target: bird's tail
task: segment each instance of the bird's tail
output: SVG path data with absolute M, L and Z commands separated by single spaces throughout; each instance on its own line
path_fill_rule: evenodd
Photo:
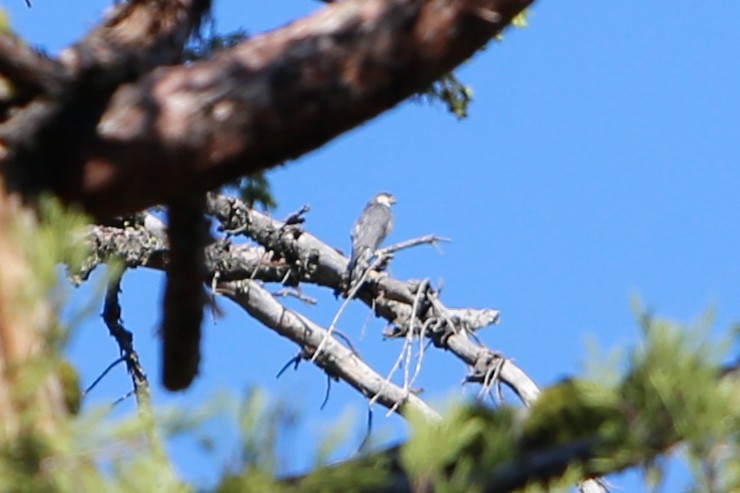
M 350 260 L 348 267 L 350 285 L 354 285 L 359 280 L 370 265 L 370 260 L 372 256 L 370 249 L 364 248 L 354 254 Z

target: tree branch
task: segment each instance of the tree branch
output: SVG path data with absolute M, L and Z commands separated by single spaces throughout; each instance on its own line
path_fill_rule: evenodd
M 264 325 L 296 343 L 302 347 L 302 358 L 311 361 L 326 372 L 329 376 L 346 382 L 368 399 L 374 399 L 389 410 L 397 410 L 402 414 L 413 411 L 430 421 L 437 421 L 441 419 L 440 415 L 414 394 L 388 381 L 370 367 L 355 353 L 337 340 L 324 329 L 303 316 L 286 308 L 255 281 L 234 281 L 227 283 L 220 283 L 217 288 L 217 292 L 224 295 L 236 303 Z M 312 355 L 323 341 L 322 352 L 315 360 Z
M 222 223 L 224 230 L 239 231 L 262 244 L 264 249 L 221 242 L 209 246 L 206 251 L 207 267 L 213 282 L 244 279 L 253 279 L 291 284 L 308 282 L 332 288 L 340 293 L 348 259 L 332 248 L 294 225 L 287 225 L 246 207 L 238 199 L 211 194 L 208 205 L 209 213 Z M 431 288 L 424 291 L 421 301 L 416 303 L 416 314 L 412 316 L 418 282 L 410 281 L 405 283 L 372 271 L 366 286 L 360 290 L 358 298 L 395 326 L 397 335 L 404 335 L 415 316 L 415 327 L 424 327 L 426 336 L 431 337 L 437 347 L 449 350 L 472 369 L 466 381 L 486 384 L 494 368 L 502 382 L 508 386 L 529 406 L 536 398 L 540 390 L 515 364 L 498 353 L 476 343 L 468 336 L 471 328 L 480 328 L 481 320 L 493 322 L 499 317 L 495 310 L 448 309 L 437 300 L 432 304 L 428 298 L 436 295 Z M 101 262 L 113 255 L 123 259 L 127 266 L 145 266 L 163 270 L 166 246 L 162 239 L 140 227 L 116 228 L 97 226 L 92 228 L 88 239 L 92 248 L 91 254 L 78 273 L 73 273 L 73 278 L 80 282 Z
M 186 41 L 210 7 L 210 0 L 132 0 L 113 7 L 106 19 L 81 41 L 63 51 L 58 61 L 37 54 L 9 35 L 0 36 L 0 73 L 18 94 L 0 104 L 0 172 L 6 175 L 9 189 L 20 192 L 27 197 L 50 190 L 65 198 L 76 201 L 73 195 L 80 177 L 80 165 L 96 137 L 96 127 L 112 95 L 121 84 L 134 81 L 158 66 L 180 62 Z
M 229 298 L 266 326 L 299 345 L 302 349 L 301 358 L 313 361 L 313 353 L 326 336 L 326 340 L 321 356 L 313 362 L 331 377 L 345 381 L 369 399 L 374 398 L 384 406 L 402 413 L 412 410 L 431 420 L 439 420 L 440 416 L 419 397 L 386 380 L 365 363 L 356 353 L 331 336 L 327 336 L 327 331 L 303 316 L 286 308 L 254 280 L 263 275 L 273 281 L 279 281 L 283 269 L 272 270 L 266 262 L 263 248 L 236 247 L 224 249 L 225 243 L 217 243 L 207 248 L 208 266 L 212 278 L 235 278 L 239 272 L 242 280 L 218 282 L 215 286 L 216 292 Z M 161 270 L 166 269 L 166 248 L 162 240 L 142 227 L 127 226 L 123 228 L 96 226 L 90 229 L 88 240 L 92 249 L 82 271 L 73 275 L 77 283 L 83 281 L 97 265 L 114 257 L 124 259 L 128 267 L 144 266 Z M 236 265 L 236 271 L 217 270 Z M 255 269 L 249 270 L 245 265 L 251 265 Z
M 221 222 L 223 229 L 250 237 L 265 246 L 235 245 L 228 241 L 218 241 L 206 248 L 207 267 L 217 291 L 231 299 L 269 328 L 290 339 L 302 348 L 300 359 L 311 360 L 317 347 L 326 336 L 326 330 L 297 313 L 287 309 L 255 281 L 281 282 L 287 280 L 295 284 L 309 282 L 339 289 L 348 260 L 337 251 L 301 229 L 298 223 L 287 225 L 246 207 L 238 199 L 212 194 L 209 198 L 209 213 Z M 371 307 L 386 306 L 382 311 L 389 321 L 400 324 L 395 327 L 396 333 L 405 335 L 403 325 L 414 311 L 411 307 L 425 299 L 429 307 L 425 313 L 418 313 L 414 327 L 429 327 L 432 320 L 458 328 L 441 336 L 432 334 L 435 344 L 450 351 L 472 368 L 465 380 L 489 386 L 495 376 L 508 386 L 529 406 L 538 398 L 539 389 L 520 368 L 499 354 L 477 344 L 468 336 L 469 332 L 494 322 L 499 318 L 496 310 L 450 309 L 443 306 L 431 289 L 418 290 L 418 283 L 393 280 L 386 275 L 373 272 L 367 288 L 362 289 L 360 298 Z M 96 265 L 114 255 L 124 260 L 128 267 L 141 266 L 164 270 L 167 246 L 162 233 L 162 225 L 146 215 L 138 224 L 116 227 L 94 226 L 87 237 L 92 247 L 90 255 L 76 281 L 84 280 Z M 315 363 L 331 377 L 345 381 L 369 398 L 375 397 L 385 407 L 404 413 L 412 408 L 433 421 L 440 417 L 415 395 L 389 382 L 370 368 L 349 348 L 330 335 Z M 524 470 L 536 476 L 551 474 L 556 477 L 575 457 L 561 454 L 567 447 L 554 454 L 537 455 L 530 462 L 533 469 L 503 465 L 490 480 L 495 487 L 491 491 L 507 491 L 525 475 Z M 606 491 L 597 481 L 588 480 L 581 484 L 582 491 L 601 492 Z M 583 445 L 577 444 L 578 458 L 582 459 Z M 404 480 L 396 485 L 409 484 Z
M 347 0 L 326 6 L 316 13 L 282 28 L 253 38 L 209 60 L 184 66 L 162 68 L 118 90 L 96 125 L 94 138 L 73 146 L 67 141 L 63 160 L 41 147 L 35 153 L 51 158 L 64 171 L 55 174 L 49 186 L 66 199 L 82 203 L 97 218 L 140 209 L 163 202 L 176 191 L 206 191 L 235 178 L 283 163 L 318 147 L 424 89 L 471 56 L 501 30 L 533 0 Z M 13 148 L 23 141 L 7 139 L 12 127 L 5 131 L 6 162 L 14 160 Z M 66 121 L 74 129 L 74 121 Z
M 435 292 L 427 290 L 423 305 L 425 310 L 412 316 L 412 308 L 418 283 L 413 281 L 403 282 L 376 272 L 369 272 L 367 284 L 358 292 L 358 298 L 373 309 L 375 313 L 395 325 L 394 335 L 402 336 L 415 315 L 421 326 L 429 328 L 428 334 L 437 346 L 448 350 L 472 368 L 469 381 L 482 383 L 491 368 L 499 367 L 501 380 L 517 394 L 525 404 L 530 405 L 538 396 L 539 390 L 532 380 L 512 362 L 499 354 L 474 342 L 469 335 L 469 331 L 481 328 L 483 322 L 493 323 L 498 320 L 498 312 L 494 310 L 449 309 L 436 300 L 434 307 L 429 299 Z M 208 213 L 220 222 L 223 229 L 247 236 L 274 253 L 273 257 L 291 267 L 291 275 L 286 278 L 288 283 L 308 282 L 332 288 L 337 293 L 343 292 L 344 275 L 347 269 L 348 259 L 335 249 L 294 225 L 286 225 L 246 206 L 237 199 L 221 195 L 209 194 Z

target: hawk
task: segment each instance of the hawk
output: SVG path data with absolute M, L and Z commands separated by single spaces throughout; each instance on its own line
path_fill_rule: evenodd
M 393 219 L 391 207 L 397 200 L 389 193 L 379 193 L 369 201 L 354 226 L 351 234 L 352 244 L 352 252 L 348 267 L 350 286 L 359 280 L 370 265 L 370 260 L 379 246 L 390 232 L 393 225 Z

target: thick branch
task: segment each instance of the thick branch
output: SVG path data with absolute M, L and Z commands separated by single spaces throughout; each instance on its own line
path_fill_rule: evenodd
M 271 280 L 279 280 L 275 274 L 282 272 L 284 267 L 278 261 L 274 271 L 263 249 L 246 247 L 223 248 L 228 244 L 213 244 L 207 250 L 208 266 L 211 276 L 224 279 L 239 277 L 244 281 L 221 282 L 217 286 L 217 291 L 238 304 L 247 312 L 266 326 L 300 346 L 302 358 L 313 361 L 330 376 L 348 383 L 369 399 L 373 398 L 385 407 L 404 413 L 411 410 L 431 420 L 437 420 L 441 417 L 420 398 L 385 379 L 370 367 L 355 353 L 332 336 L 327 336 L 326 330 L 303 316 L 286 308 L 254 280 L 264 275 Z M 88 239 L 92 249 L 83 271 L 77 274 L 77 282 L 83 280 L 98 264 L 115 256 L 124 260 L 129 267 L 143 266 L 161 270 L 165 269 L 166 250 L 163 241 L 144 228 L 130 227 L 121 228 L 96 226 L 91 229 Z M 321 357 L 312 360 L 312 356 L 318 346 L 326 338 Z M 219 270 L 234 266 L 234 271 Z M 246 266 L 252 266 L 253 270 L 249 271 Z
M 99 72 L 107 72 L 105 76 L 111 78 L 115 77 L 119 82 L 136 77 L 160 65 L 179 63 L 186 42 L 193 31 L 197 29 L 210 8 L 211 0 L 131 0 L 114 6 L 103 21 L 82 40 L 62 53 L 61 59 L 69 71 L 76 73 L 94 68 Z
M 212 194 L 209 198 L 209 213 L 219 221 L 225 230 L 247 235 L 278 256 L 293 269 L 292 282 L 309 282 L 333 288 L 336 292 L 341 292 L 348 259 L 335 249 L 294 225 L 288 226 L 246 206 L 238 200 L 230 197 Z M 469 330 L 480 329 L 480 319 L 497 320 L 491 310 L 449 309 L 437 301 L 434 306 L 422 313 L 413 314 L 422 326 L 436 316 L 441 321 L 434 340 L 437 345 L 448 350 L 473 369 L 468 381 L 484 383 L 494 368 L 498 373 L 498 378 L 507 385 L 529 406 L 539 394 L 539 390 L 532 380 L 513 363 L 487 348 L 475 343 L 469 336 Z M 358 293 L 358 297 L 379 315 L 403 330 L 412 318 L 412 308 L 418 283 L 413 281 L 403 282 L 375 272 L 369 272 L 367 286 Z
M 207 12 L 211 0 L 133 0 L 115 6 L 101 24 L 80 42 L 63 51 L 59 61 L 46 59 L 10 35 L 0 35 L 0 79 L 5 78 L 12 89 L 10 97 L 0 97 L 0 172 L 6 176 L 9 189 L 30 196 L 50 189 L 59 195 L 74 200 L 79 185 L 82 162 L 89 157 L 87 151 L 96 139 L 96 127 L 115 90 L 122 84 L 135 81 L 159 65 L 179 63 L 187 39 Z
M 214 195 L 209 198 L 209 213 L 218 219 L 227 230 L 239 230 L 263 244 L 266 249 L 235 245 L 225 242 L 213 244 L 206 250 L 207 268 L 215 281 L 250 279 L 269 281 L 308 282 L 340 290 L 348 259 L 331 247 L 293 225 L 289 226 L 248 208 L 236 199 Z M 494 376 L 507 385 L 529 406 L 536 398 L 539 390 L 532 380 L 511 361 L 472 340 L 468 330 L 481 328 L 479 319 L 495 322 L 498 314 L 492 310 L 448 309 L 437 300 L 436 306 L 416 315 L 416 327 L 431 327 L 433 321 L 437 329 L 434 341 L 439 347 L 449 350 L 472 369 L 466 381 L 490 385 Z M 123 259 L 128 267 L 144 266 L 163 270 L 166 246 L 162 239 L 142 228 L 117 228 L 96 226 L 88 237 L 92 248 L 86 264 L 76 276 L 78 282 L 85 279 L 95 266 L 113 256 Z M 403 282 L 372 272 L 366 289 L 360 290 L 359 299 L 401 330 L 410 326 L 416 286 L 415 281 Z
M 187 66 L 163 68 L 118 91 L 97 126 L 94 142 L 80 150 L 80 157 L 61 164 L 67 168 L 52 185 L 55 190 L 68 199 L 80 201 L 97 217 L 136 210 L 162 202 L 175 191 L 204 191 L 240 176 L 294 159 L 388 109 L 421 90 L 470 57 L 533 1 L 529 0 L 347 0 L 326 6 L 315 14 L 273 32 L 258 36 L 210 60 Z

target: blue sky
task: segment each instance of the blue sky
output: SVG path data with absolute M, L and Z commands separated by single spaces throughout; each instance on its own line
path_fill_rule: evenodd
M 493 43 L 457 73 L 476 92 L 469 119 L 459 122 L 436 106 L 409 102 L 270 175 L 280 206 L 275 217 L 282 217 L 306 204 L 313 206 L 305 227 L 328 243 L 348 252 L 350 228 L 368 198 L 380 191 L 391 191 L 398 199 L 392 243 L 432 232 L 453 239 L 441 249 L 421 248 L 399 253 L 390 270 L 398 278 L 426 278 L 444 285 L 443 300 L 450 306 L 490 307 L 502 310 L 502 323 L 481 334 L 486 344 L 512 358 L 543 387 L 582 370 L 594 343 L 604 352 L 635 345 L 639 336 L 628 303 L 636 295 L 658 314 L 681 321 L 693 321 L 713 306 L 720 332 L 740 319 L 740 248 L 738 184 L 740 180 L 740 36 L 736 24 L 740 11 L 737 2 L 609 2 L 540 0 L 531 10 L 527 29 L 506 31 L 503 43 Z M 268 387 L 275 398 L 287 398 L 302 413 L 302 425 L 288 442 L 298 450 L 286 470 L 304 466 L 320 432 L 346 412 L 354 412 L 358 422 L 351 436 L 360 438 L 366 406 L 362 398 L 340 384 L 334 385 L 328 407 L 319 412 L 325 378 L 307 364 L 275 381 L 275 374 L 297 349 L 223 302 L 225 316 L 207 328 L 202 376 L 188 393 L 172 396 L 157 388 L 157 403 L 196 406 L 225 390 L 239 393 L 252 386 Z M 107 2 L 87 0 L 61 7 L 37 0 L 29 11 L 21 0 L 3 1 L 15 27 L 31 42 L 55 52 L 93 26 Z M 154 272 L 131 272 L 124 284 L 124 321 L 136 334 L 136 342 L 153 382 L 158 382 L 157 306 L 162 278 Z M 319 7 L 311 1 L 269 2 L 216 0 L 216 18 L 222 31 L 243 27 L 251 34 L 274 28 Z M 101 323 L 93 317 L 78 329 L 70 351 L 88 382 L 117 355 Z M 450 396 L 473 395 L 476 389 L 460 389 L 465 367 L 445 353 L 428 357 L 420 382 L 428 399 L 439 404 Z M 185 477 L 207 485 L 221 465 L 204 457 L 191 442 L 173 441 L 177 463 Z M 383 375 L 389 370 L 401 345 L 379 340 L 383 322 L 373 318 L 358 348 Z M 129 383 L 120 370 L 90 396 L 90 406 L 101 405 L 126 392 Z M 322 303 L 303 312 L 326 326 L 340 304 L 327 293 L 309 289 Z M 368 311 L 358 306 L 343 317 L 339 327 L 356 341 Z M 403 436 L 403 423 L 375 409 L 375 427 L 391 440 Z M 228 458 L 234 441 L 224 424 L 210 425 L 218 441 L 218 458 Z M 642 491 L 635 474 L 611 478 L 626 491 Z M 668 492 L 684 482 L 681 472 L 669 476 Z M 73 297 L 79 305 L 91 291 L 88 285 Z

